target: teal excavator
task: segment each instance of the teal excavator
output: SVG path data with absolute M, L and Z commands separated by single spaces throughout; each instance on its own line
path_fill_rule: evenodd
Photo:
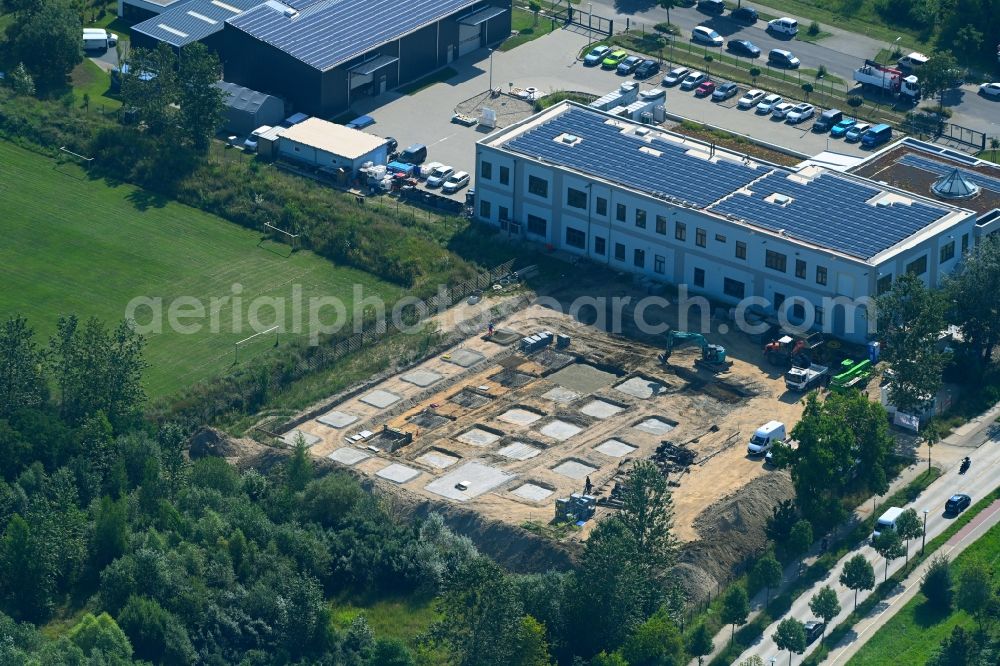
M 717 372 L 728 369 L 732 362 L 727 360 L 727 355 L 725 347 L 715 344 L 710 344 L 702 334 L 673 330 L 667 334 L 666 348 L 659 358 L 662 363 L 667 363 L 675 347 L 694 342 L 698 343 L 701 348 L 702 356 L 695 363 L 712 371 Z

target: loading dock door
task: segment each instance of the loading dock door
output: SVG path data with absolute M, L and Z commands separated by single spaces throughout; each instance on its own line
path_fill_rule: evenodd
M 489 43 L 489 37 L 484 26 L 489 20 L 506 12 L 507 8 L 495 7 L 488 7 L 477 11 L 459 20 L 459 56 L 465 55 Z
M 459 36 L 458 53 L 459 57 L 463 56 L 479 48 L 481 44 L 481 31 L 479 25 L 473 25 L 459 24 Z

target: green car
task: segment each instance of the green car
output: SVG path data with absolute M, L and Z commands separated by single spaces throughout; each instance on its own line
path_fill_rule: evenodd
M 617 49 L 608 54 L 602 62 L 602 68 L 607 69 L 616 69 L 617 67 L 628 55 L 628 54 L 624 49 Z

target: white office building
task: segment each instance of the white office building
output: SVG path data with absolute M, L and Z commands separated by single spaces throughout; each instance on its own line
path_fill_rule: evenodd
M 946 202 L 813 165 L 792 170 L 649 126 L 629 121 L 573 102 L 563 102 L 519 123 L 496 131 L 478 143 L 475 213 L 480 221 L 497 226 L 504 233 L 543 243 L 624 270 L 687 287 L 715 301 L 736 305 L 745 298 L 758 297 L 767 313 L 783 312 L 792 323 L 808 323 L 858 343 L 867 339 L 868 322 L 864 307 L 844 307 L 835 303 L 859 303 L 889 288 L 894 278 L 909 270 L 936 286 L 975 241 L 976 213 L 955 202 Z

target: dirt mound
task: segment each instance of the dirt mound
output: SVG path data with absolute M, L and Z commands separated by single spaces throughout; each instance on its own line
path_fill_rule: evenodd
M 191 458 L 195 459 L 209 456 L 220 457 L 234 457 L 241 454 L 240 448 L 225 433 L 210 427 L 203 427 L 192 436 L 189 441 L 189 453 Z
M 692 603 L 704 601 L 709 591 L 731 579 L 741 569 L 745 562 L 762 552 L 766 545 L 765 526 L 775 504 L 795 496 L 789 473 L 782 471 L 771 473 L 753 480 L 737 492 L 727 496 L 702 511 L 693 522 L 700 539 L 681 546 L 677 571 Z

